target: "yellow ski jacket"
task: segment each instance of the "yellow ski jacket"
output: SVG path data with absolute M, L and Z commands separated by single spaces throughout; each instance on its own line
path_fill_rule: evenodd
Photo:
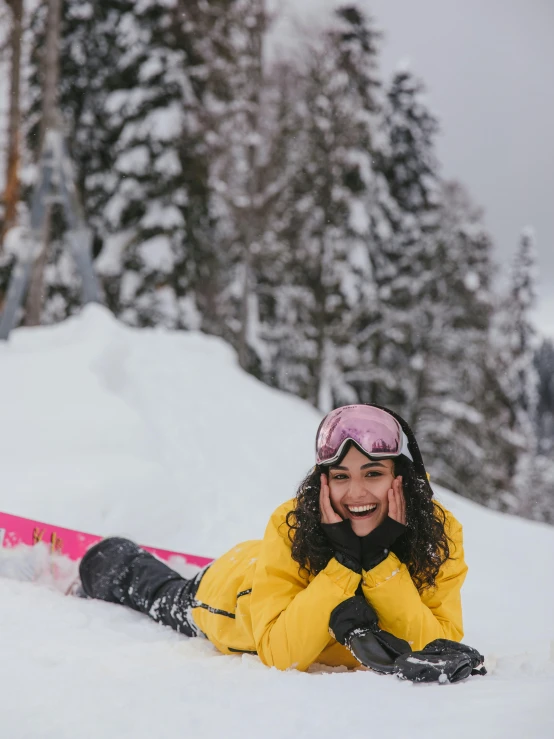
M 355 667 L 359 664 L 347 649 L 335 641 L 329 632 L 330 614 L 337 605 L 355 595 L 361 580 L 364 596 L 377 613 L 381 628 L 409 642 L 415 651 L 438 637 L 461 641 L 463 634 L 460 590 L 467 572 L 463 551 L 462 526 L 447 510 L 446 532 L 450 539 L 451 558 L 443 564 L 437 576 L 435 587 L 418 592 L 406 567 L 392 551 L 385 560 L 369 571 L 357 574 L 333 559 L 316 576 L 299 573 L 299 564 L 292 559 L 286 515 L 295 505 L 294 499 L 280 506 L 271 516 L 263 539 L 240 544 L 214 562 L 201 579 L 192 613 L 196 625 L 222 653 L 257 653 L 264 664 L 283 670 L 291 668 L 305 670 L 314 662 L 335 666 Z

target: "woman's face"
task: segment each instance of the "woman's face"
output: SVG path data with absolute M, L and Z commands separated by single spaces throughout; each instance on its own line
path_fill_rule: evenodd
M 388 494 L 394 479 L 393 460 L 371 460 L 352 445 L 340 464 L 329 468 L 329 486 L 331 503 L 334 509 L 342 518 L 350 520 L 353 531 L 359 536 L 365 536 L 376 528 L 387 516 L 389 507 Z

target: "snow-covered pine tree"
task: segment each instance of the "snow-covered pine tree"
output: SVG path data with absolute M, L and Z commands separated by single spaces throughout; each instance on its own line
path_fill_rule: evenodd
M 419 435 L 422 445 L 429 457 L 433 479 L 482 503 L 497 505 L 500 495 L 510 489 L 510 477 L 506 460 L 518 455 L 511 434 L 503 432 L 509 424 L 510 409 L 502 389 L 494 350 L 491 344 L 491 325 L 494 309 L 492 290 L 493 263 L 491 238 L 484 227 L 480 210 L 473 205 L 466 191 L 458 182 L 442 184 L 441 190 L 433 282 L 429 290 L 435 309 L 427 338 L 429 349 L 427 393 L 420 398 Z
M 422 399 L 431 393 L 429 368 L 432 362 L 431 340 L 433 324 L 440 309 L 433 295 L 435 277 L 438 222 L 439 186 L 438 166 L 434 146 L 439 123 L 426 105 L 423 84 L 403 65 L 394 75 L 387 91 L 382 124 L 382 142 L 375 154 L 375 168 L 386 180 L 390 196 L 389 204 L 384 203 L 384 210 L 389 219 L 388 229 L 376 231 L 372 252 L 374 277 L 378 292 L 379 319 L 372 332 L 373 360 L 382 377 L 373 384 L 371 395 L 374 401 L 395 407 L 417 427 Z
M 110 0 L 104 3 L 82 2 L 64 0 L 61 15 L 61 35 L 59 100 L 86 219 L 94 234 L 94 252 L 98 252 L 107 233 L 105 208 L 113 181 L 113 145 L 117 132 L 110 129 L 105 111 L 106 100 L 112 87 L 116 85 L 121 51 L 117 44 L 117 30 L 125 15 L 132 10 L 134 3 L 127 0 Z M 68 246 L 64 244 L 65 226 L 62 212 L 56 207 L 53 211 L 51 237 L 45 274 L 45 296 L 41 322 L 47 323 L 60 320 L 80 306 L 80 279 L 77 275 Z M 29 96 L 27 116 L 27 145 L 35 159 L 40 145 L 39 134 L 41 119 L 42 78 L 43 68 L 42 62 L 47 6 L 43 3 L 37 4 L 31 20 L 32 47 L 30 64 L 26 74 L 29 78 Z
M 536 435 L 535 421 L 537 409 L 539 379 L 534 360 L 536 345 L 536 333 L 530 316 L 536 299 L 534 234 L 531 228 L 525 228 L 522 233 L 513 263 L 509 292 L 502 317 L 501 330 L 501 356 L 505 391 L 511 403 L 512 411 L 510 430 L 519 443 L 520 453 L 510 471 L 513 477 L 512 496 L 507 500 L 508 508 L 521 515 L 539 520 L 554 520 L 554 461 L 541 457 Z
M 271 120 L 274 113 L 272 85 L 265 78 L 263 47 L 269 21 L 263 0 L 234 0 L 221 15 L 210 36 L 203 41 L 206 57 L 212 57 L 216 52 L 225 64 L 215 68 L 217 87 L 228 92 L 217 100 L 213 94 L 207 101 L 208 114 L 213 119 L 213 135 L 211 146 L 210 182 L 214 192 L 214 209 L 217 214 L 217 236 L 222 259 L 221 308 L 223 335 L 237 348 L 240 365 L 260 377 L 264 346 L 258 334 L 258 312 L 256 296 L 256 259 L 260 252 L 272 199 L 279 186 L 277 173 L 271 158 Z
M 509 474 L 512 479 L 515 475 L 517 467 L 525 466 L 530 457 L 535 453 L 536 444 L 533 424 L 537 399 L 536 393 L 538 380 L 534 363 L 535 341 L 535 330 L 531 320 L 531 313 L 536 299 L 535 286 L 535 270 L 534 237 L 531 229 L 527 228 L 522 233 L 514 259 L 511 272 L 508 292 L 500 307 L 497 319 L 497 335 L 499 370 L 501 380 L 511 413 L 508 428 L 520 447 L 520 454 L 509 458 L 508 462 Z
M 423 85 L 404 68 L 395 75 L 387 95 L 384 120 L 385 145 L 377 157 L 378 167 L 385 175 L 398 210 L 392 217 L 392 236 L 379 242 L 375 260 L 375 278 L 379 288 L 380 308 L 379 330 L 373 330 L 374 353 L 379 370 L 390 378 L 388 384 L 376 384 L 376 395 L 383 404 L 399 408 L 415 428 L 435 480 L 478 500 L 490 502 L 509 488 L 510 477 L 504 464 L 490 447 L 486 417 L 497 429 L 507 422 L 506 408 L 490 386 L 491 357 L 489 347 L 490 323 L 493 309 L 491 289 L 492 263 L 492 242 L 462 187 L 453 183 L 443 184 L 439 177 L 433 142 L 439 126 L 423 98 Z M 513 441 L 508 438 L 498 451 L 515 454 Z
M 377 62 L 380 37 L 373 20 L 362 13 L 358 6 L 345 6 L 336 12 L 345 24 L 340 47 L 340 68 L 349 76 L 352 87 L 358 94 L 358 108 L 356 120 L 359 127 L 357 145 L 349 151 L 349 160 L 352 168 L 347 177 L 353 190 L 350 199 L 350 217 L 351 233 L 350 260 L 358 291 L 358 301 L 351 311 L 350 327 L 351 339 L 348 352 L 341 352 L 341 384 L 347 391 L 345 398 L 354 395 L 358 402 L 373 402 L 384 403 L 390 401 L 391 376 L 382 357 L 382 326 L 385 304 L 380 297 L 380 288 L 389 289 L 383 284 L 391 275 L 388 260 L 385 256 L 394 246 L 394 227 L 401 219 L 398 205 L 391 196 L 387 179 L 377 164 L 386 146 L 381 126 L 383 101 Z
M 530 316 L 536 301 L 536 263 L 533 229 L 527 228 L 522 232 L 512 269 L 510 289 L 506 311 L 507 348 L 509 352 L 507 384 L 511 389 L 518 413 L 520 425 L 525 425 L 535 416 L 536 402 L 537 376 L 534 364 L 535 338 L 536 333 Z
M 260 185 L 259 206 L 256 211 L 257 241 L 250 253 L 251 263 L 250 281 L 252 308 L 248 317 L 252 329 L 247 334 L 249 348 L 259 362 L 256 374 L 267 384 L 284 389 L 291 389 L 288 374 L 290 369 L 283 366 L 286 361 L 281 340 L 290 329 L 286 319 L 281 320 L 281 311 L 288 301 L 292 251 L 289 241 L 291 208 L 295 178 L 304 161 L 298 135 L 299 123 L 298 107 L 301 103 L 303 81 L 296 67 L 284 61 L 279 61 L 263 72 L 266 83 L 261 111 L 262 139 L 256 173 Z M 242 323 L 237 318 L 242 282 L 236 278 L 229 283 L 228 296 L 235 294 L 235 302 L 226 300 L 226 306 L 239 331 Z M 241 250 L 228 249 L 229 260 L 235 260 L 235 265 L 229 272 L 234 275 L 241 270 Z
M 112 87 L 104 108 L 109 128 L 118 132 L 113 147 L 114 163 L 109 200 L 105 209 L 111 238 L 107 247 L 114 246 L 114 263 L 112 267 L 109 253 L 103 257 L 103 270 L 108 273 L 112 269 L 118 283 L 117 308 L 123 320 L 135 325 L 163 325 L 176 328 L 197 328 L 203 325 L 202 308 L 210 319 L 215 313 L 208 308 L 212 289 L 207 279 L 213 260 L 213 225 L 210 211 L 209 168 L 205 137 L 209 132 L 201 123 L 204 83 L 198 69 L 207 61 L 198 55 L 194 39 L 206 31 L 200 29 L 204 18 L 201 10 L 176 0 L 161 3 L 145 0 L 127 12 L 118 27 L 117 45 L 121 52 L 117 85 Z M 210 10 L 210 3 L 203 3 L 201 8 Z
M 124 166 L 130 168 L 121 184 L 122 199 L 131 201 L 121 210 L 121 197 L 114 205 L 120 210 L 119 229 L 124 235 L 138 218 L 138 229 L 125 249 L 122 295 L 129 320 L 138 307 L 143 314 L 138 323 L 162 321 L 180 328 L 196 327 L 223 335 L 246 353 L 246 340 L 251 288 L 246 275 L 234 305 L 231 286 L 237 275 L 237 263 L 247 266 L 251 247 L 255 250 L 254 218 L 250 220 L 247 202 L 252 200 L 257 180 L 248 167 L 256 160 L 259 143 L 257 113 L 261 83 L 261 50 L 266 21 L 262 0 L 209 0 L 195 5 L 177 0 L 163 4 L 147 4 L 141 12 L 133 12 L 133 23 L 142 27 L 142 51 L 132 43 L 132 67 L 142 69 L 127 96 L 122 151 Z M 122 96 L 115 96 L 116 109 L 121 110 Z M 243 358 L 243 362 L 252 370 L 252 362 Z M 137 89 L 141 84 L 145 89 L 141 95 Z M 156 177 L 147 177 L 153 168 Z
M 216 0 L 193 4 L 179 0 L 130 2 L 113 0 L 100 4 L 64 0 L 61 60 L 61 101 L 89 222 L 96 230 L 96 250 L 103 249 L 97 265 L 103 275 L 109 306 L 125 320 L 136 325 L 164 325 L 178 327 L 199 327 L 218 333 L 219 257 L 211 199 L 210 172 L 210 142 L 222 112 L 220 102 L 229 103 L 234 97 L 224 71 L 229 63 L 229 44 L 220 48 L 217 29 L 224 25 L 231 4 Z M 62 246 L 53 243 L 50 272 L 74 283 L 74 277 L 55 263 Z M 39 6 L 35 23 L 35 46 L 39 49 L 45 11 Z M 39 108 L 35 104 L 31 122 L 30 141 L 35 134 Z M 33 88 L 36 102 L 40 102 L 39 66 Z M 65 311 L 63 301 L 57 300 L 57 310 Z M 60 293 L 60 284 L 49 292 Z
M 276 239 L 286 247 L 279 264 L 283 275 L 282 285 L 264 304 L 271 309 L 263 316 L 265 333 L 271 349 L 277 386 L 302 396 L 323 409 L 356 399 L 355 389 L 345 381 L 345 368 L 355 364 L 355 325 L 370 271 L 365 240 L 369 219 L 364 202 L 366 170 L 370 169 L 371 154 L 370 145 L 371 116 L 375 108 L 375 60 L 377 35 L 370 22 L 356 6 L 347 6 L 337 11 L 334 25 L 309 50 L 302 76 L 293 90 L 296 97 L 293 102 L 294 124 L 288 118 L 288 130 L 291 134 L 289 151 L 296 170 L 286 189 L 286 207 L 280 209 L 282 219 L 275 226 Z

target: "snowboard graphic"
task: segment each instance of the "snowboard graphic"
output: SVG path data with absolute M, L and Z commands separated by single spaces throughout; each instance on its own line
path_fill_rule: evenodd
M 51 555 L 64 555 L 75 562 L 80 560 L 89 548 L 103 537 L 4 513 L 0 511 L 0 547 L 10 549 L 22 544 L 32 546 L 42 542 L 49 547 Z M 168 562 L 173 558 L 178 558 L 186 564 L 198 567 L 203 567 L 211 562 L 210 558 L 152 547 L 144 546 L 143 548 L 163 560 Z

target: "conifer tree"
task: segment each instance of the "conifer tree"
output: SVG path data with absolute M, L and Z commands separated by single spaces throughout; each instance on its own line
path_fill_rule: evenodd
M 220 334 L 234 343 L 242 325 L 240 317 L 236 328 L 229 312 L 229 283 L 233 283 L 233 246 L 238 250 L 245 265 L 253 236 L 245 225 L 250 223 L 244 204 L 253 186 L 247 164 L 256 158 L 256 110 L 260 81 L 261 47 L 265 18 L 262 0 L 210 0 L 196 5 L 177 0 L 162 5 L 146 4 L 141 14 L 135 7 L 133 23 L 141 29 L 142 48 L 132 43 L 129 77 L 136 76 L 129 89 L 121 147 L 122 166 L 132 168 L 121 175 L 122 210 L 118 201 L 114 204 L 119 213 L 118 230 L 124 234 L 134 223 L 131 241 L 125 246 L 121 292 L 127 318 L 140 323 L 159 323 L 184 328 L 193 327 Z M 242 294 L 239 300 L 243 313 L 248 302 Z M 141 95 L 136 94 L 141 80 L 146 91 Z M 116 107 L 120 111 L 122 96 L 115 96 Z
M 264 41 L 269 21 L 263 0 L 233 0 L 216 26 L 217 36 L 212 33 L 209 43 L 225 62 L 218 72 L 225 80 L 218 80 L 218 89 L 227 89 L 227 95 L 221 96 L 211 111 L 215 123 L 210 170 L 210 180 L 214 193 L 214 208 L 218 218 L 217 237 L 220 248 L 222 265 L 221 304 L 223 334 L 237 349 L 241 367 L 259 375 L 263 343 L 258 335 L 258 311 L 256 297 L 256 256 L 260 251 L 267 220 L 268 201 L 273 197 L 278 174 L 271 159 L 271 145 L 272 89 L 265 79 L 267 73 L 264 65 L 263 54 Z
M 506 349 L 509 354 L 507 383 L 511 390 L 516 406 L 520 424 L 525 426 L 535 416 L 537 379 L 534 363 L 535 331 L 531 318 L 531 312 L 536 302 L 535 271 L 535 256 L 534 237 L 532 229 L 526 228 L 522 232 L 512 269 L 511 282 L 505 318 L 508 339 Z
M 354 5 L 337 10 L 335 25 L 310 50 L 303 77 L 294 88 L 294 123 L 287 126 L 292 135 L 289 155 L 294 161 L 294 175 L 286 189 L 287 205 L 282 210 L 283 218 L 276 228 L 278 239 L 287 247 L 281 263 L 288 285 L 275 292 L 272 303 L 273 314 L 265 319 L 266 335 L 275 359 L 276 385 L 307 398 L 324 410 L 334 404 L 355 400 L 354 386 L 347 384 L 344 368 L 354 363 L 355 324 L 369 268 L 364 236 L 369 222 L 362 196 L 366 189 L 366 171 L 370 169 L 371 116 L 375 109 L 375 60 L 377 35 L 368 19 Z
M 257 240 L 250 251 L 250 299 L 254 304 L 248 320 L 255 326 L 255 331 L 248 334 L 249 348 L 254 350 L 259 363 L 255 373 L 268 384 L 284 389 L 292 390 L 291 379 L 295 372 L 302 372 L 303 368 L 290 366 L 284 348 L 289 332 L 294 331 L 289 324 L 290 317 L 286 307 L 295 289 L 290 283 L 293 253 L 289 240 L 295 178 L 305 162 L 298 135 L 300 117 L 298 113 L 303 82 L 298 70 L 288 63 L 280 61 L 264 73 L 267 84 L 261 109 L 262 140 L 256 171 L 259 191 L 256 201 L 255 223 Z M 241 251 L 228 249 L 229 260 L 234 263 L 229 273 L 235 275 L 241 268 Z M 237 297 L 233 316 L 237 316 L 236 306 L 241 295 L 241 283 L 235 278 L 234 282 L 228 282 L 231 294 L 234 288 Z M 235 318 L 239 330 L 242 323 Z
M 373 333 L 374 361 L 389 379 L 387 383 L 375 387 L 375 401 L 398 408 L 417 427 L 421 399 L 428 394 L 429 368 L 432 362 L 430 340 L 436 313 L 440 309 L 433 297 L 434 272 L 437 246 L 439 177 L 434 145 L 438 124 L 425 102 L 423 85 L 405 68 L 395 73 L 387 92 L 382 125 L 384 142 L 376 154 L 376 169 L 386 179 L 390 199 L 384 210 L 390 221 L 385 237 L 374 240 L 374 273 L 379 299 L 379 325 Z
M 513 263 L 509 292 L 501 319 L 501 336 L 500 355 L 502 362 L 504 388 L 511 404 L 510 431 L 519 442 L 519 454 L 511 468 L 513 480 L 513 497 L 508 500 L 508 508 L 525 517 L 554 521 L 554 462 L 542 456 L 537 439 L 535 422 L 537 411 L 539 380 L 534 360 L 536 338 L 531 316 L 536 297 L 534 236 L 531 228 L 525 228 L 522 233 Z
M 517 456 L 517 448 L 509 435 L 502 436 L 509 420 L 509 408 L 496 372 L 496 357 L 491 337 L 494 302 L 492 291 L 492 240 L 483 225 L 481 212 L 471 202 L 467 193 L 458 182 L 444 183 L 441 190 L 433 281 L 429 289 L 435 310 L 427 339 L 430 348 L 426 394 L 420 398 L 420 414 L 418 425 L 421 442 L 431 458 L 430 467 L 435 481 L 489 505 L 510 489 L 510 477 L 507 471 L 506 458 Z
M 113 182 L 113 149 L 116 133 L 109 128 L 105 108 L 106 100 L 117 77 L 121 52 L 117 44 L 117 30 L 124 17 L 133 8 L 133 3 L 126 0 L 110 0 L 106 3 L 63 1 L 61 17 L 61 37 L 59 98 L 65 132 L 68 138 L 77 184 L 83 204 L 86 219 L 94 234 L 93 250 L 97 255 L 107 234 L 107 222 L 105 209 Z M 54 206 L 45 275 L 45 295 L 41 321 L 50 322 L 61 319 L 80 306 L 80 282 L 67 246 L 64 242 L 66 228 L 62 211 Z M 31 20 L 32 49 L 28 72 L 29 82 L 29 108 L 26 115 L 28 151 L 35 160 L 39 154 L 43 73 L 42 57 L 46 17 L 46 4 L 38 4 Z
M 509 458 L 508 463 L 510 477 L 514 477 L 518 463 L 521 457 L 533 455 L 536 449 L 533 423 L 535 416 L 537 398 L 536 393 L 538 380 L 534 363 L 535 341 L 535 330 L 531 320 L 531 313 L 535 300 L 535 270 L 534 239 L 532 229 L 526 228 L 522 233 L 514 259 L 510 279 L 508 294 L 500 306 L 497 317 L 497 335 L 499 370 L 501 381 L 510 410 L 509 432 L 518 440 L 521 454 Z
M 102 273 L 110 307 L 131 324 L 200 327 L 217 332 L 218 259 L 211 204 L 209 139 L 213 128 L 206 97 L 210 96 L 215 109 L 219 97 L 233 99 L 221 70 L 217 44 L 212 42 L 213 58 L 203 55 L 202 40 L 208 39 L 228 5 L 218 0 L 193 5 L 177 0 L 162 3 L 113 0 L 99 4 L 66 0 L 63 10 L 61 100 L 89 224 L 95 228 L 95 251 L 103 250 L 98 265 Z M 39 6 L 35 20 L 35 47 L 39 51 L 44 15 Z M 31 87 L 37 104 L 40 99 L 40 56 L 37 52 L 35 81 Z M 30 142 L 34 142 L 38 109 L 36 103 L 31 118 Z M 51 273 L 68 278 L 68 273 L 55 265 Z M 54 243 L 50 261 L 63 251 Z M 219 67 L 219 73 L 206 75 L 207 70 Z
M 204 132 L 199 124 L 199 96 L 202 85 L 193 80 L 195 66 L 204 61 L 196 57 L 192 39 L 198 28 L 194 18 L 176 1 L 162 4 L 147 1 L 133 7 L 119 27 L 118 44 L 121 50 L 118 84 L 112 87 L 106 103 L 109 128 L 118 132 L 113 151 L 115 157 L 111 195 L 106 207 L 109 230 L 122 245 L 120 263 L 116 271 L 122 271 L 118 297 L 118 310 L 124 320 L 135 325 L 163 325 L 176 328 L 199 327 L 197 296 L 201 291 L 202 276 L 198 274 L 199 252 L 204 256 L 203 247 L 210 241 L 211 229 L 208 186 L 208 164 L 202 148 Z

